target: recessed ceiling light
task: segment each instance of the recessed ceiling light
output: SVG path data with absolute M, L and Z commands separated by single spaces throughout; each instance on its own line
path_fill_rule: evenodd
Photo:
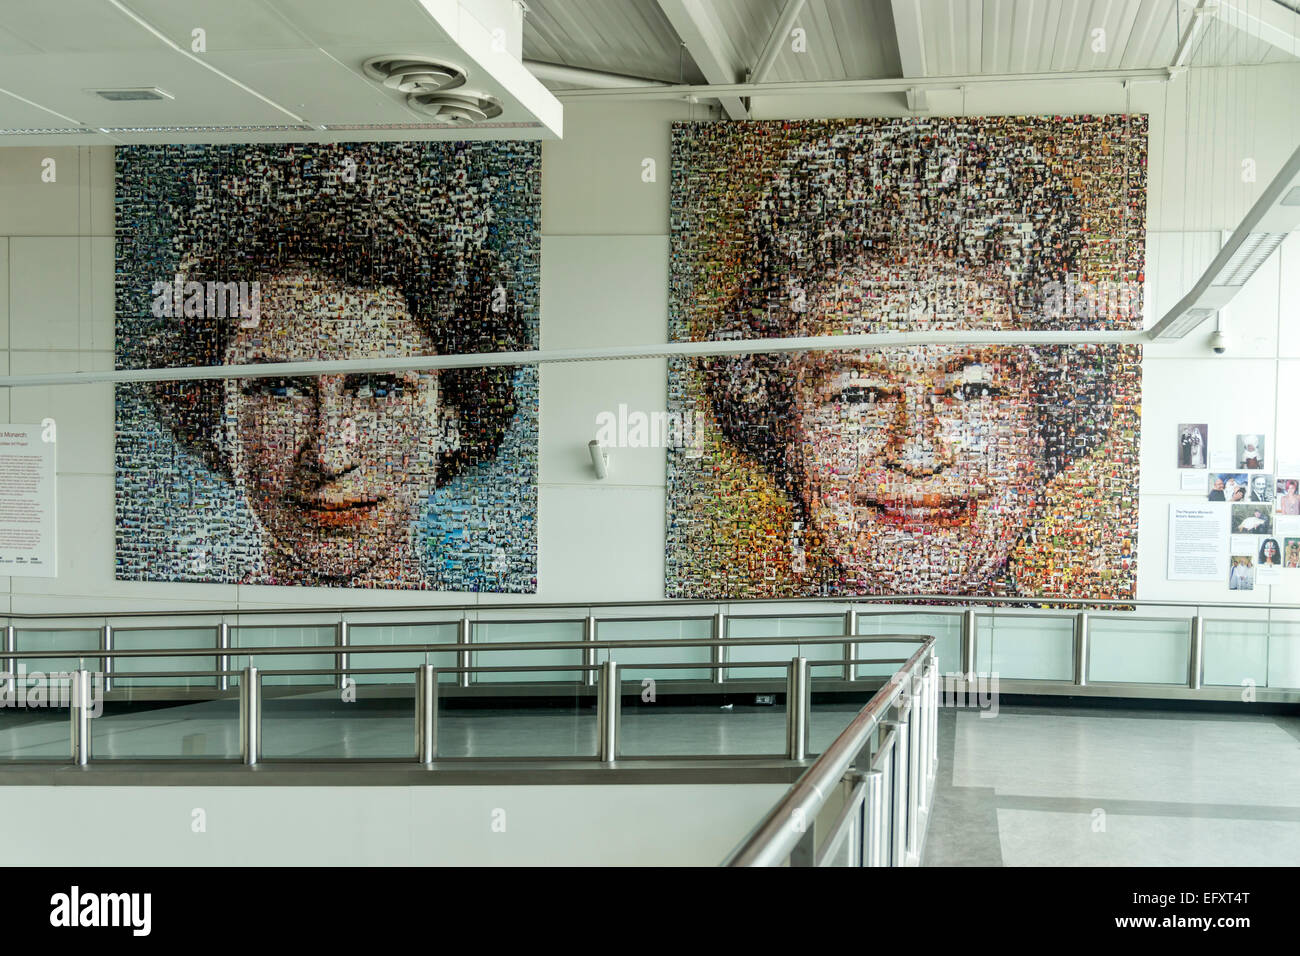
M 1292 207 L 1296 206 L 1300 206 L 1300 186 L 1296 186 L 1291 189 L 1280 202 L 1280 205 Z
M 160 89 L 151 87 L 152 88 L 132 88 L 98 89 L 89 91 L 109 101 L 133 101 L 175 99 L 172 95 Z

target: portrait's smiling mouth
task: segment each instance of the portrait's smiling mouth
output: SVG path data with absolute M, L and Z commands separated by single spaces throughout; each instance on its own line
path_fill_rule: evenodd
M 949 500 L 936 503 L 910 503 L 875 500 L 864 502 L 865 506 L 871 508 L 879 522 L 905 530 L 916 531 L 967 526 L 972 523 L 976 502 L 967 500 Z
M 375 521 L 382 498 L 313 496 L 315 497 L 290 499 L 290 504 L 310 522 L 324 528 L 346 529 L 370 525 Z

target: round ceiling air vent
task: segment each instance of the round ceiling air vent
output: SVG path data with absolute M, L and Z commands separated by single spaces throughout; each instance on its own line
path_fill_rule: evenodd
M 483 93 L 464 91 L 449 93 L 441 92 L 412 92 L 407 97 L 407 103 L 411 108 L 440 122 L 457 125 L 481 122 L 500 116 L 503 110 L 500 100 Z
M 386 55 L 369 58 L 362 66 L 367 76 L 381 83 L 386 87 L 405 94 L 429 93 L 454 89 L 466 83 L 466 73 L 458 67 L 425 58 L 396 55 Z

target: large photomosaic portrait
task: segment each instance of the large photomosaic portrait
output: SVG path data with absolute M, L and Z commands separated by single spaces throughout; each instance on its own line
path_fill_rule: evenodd
M 926 343 L 926 332 L 1075 330 L 1130 331 L 1142 329 L 1147 119 L 1139 115 L 676 124 L 673 131 L 671 333 L 679 341 L 869 333 L 912 333 L 912 342 L 867 350 L 771 353 L 671 362 L 669 410 L 705 423 L 694 445 L 669 449 L 666 592 L 673 598 L 891 594 L 1098 598 L 1135 597 L 1141 348 L 1116 345 L 978 345 Z
M 117 362 L 120 368 L 215 366 L 420 356 L 536 348 L 540 153 L 533 143 L 376 143 L 372 144 L 127 147 L 116 152 Z M 517 592 L 536 591 L 537 368 L 482 368 L 240 378 L 118 386 L 116 397 L 117 577 L 134 580 Z

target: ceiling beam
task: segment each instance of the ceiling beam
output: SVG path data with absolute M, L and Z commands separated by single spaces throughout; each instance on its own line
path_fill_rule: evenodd
M 1269 44 L 1292 56 L 1300 57 L 1300 14 L 1273 0 L 1217 0 L 1217 14 L 1221 20 L 1253 37 Z
M 1183 338 L 1229 303 L 1290 233 L 1300 227 L 1300 148 L 1298 148 L 1268 185 L 1192 288 L 1147 334 L 1153 341 Z
M 727 85 L 735 84 L 737 79 L 736 70 L 722 55 L 720 38 L 710 23 L 700 0 L 657 0 L 658 5 L 670 23 L 708 84 Z M 750 114 L 740 96 L 728 93 L 710 94 L 706 86 L 700 96 L 716 96 L 728 117 L 734 120 L 748 119 Z
M 920 4 L 920 0 L 891 0 L 891 5 L 900 62 L 904 78 L 925 78 L 928 72 L 926 63 Z M 929 93 L 924 87 L 905 90 L 908 110 L 923 112 L 930 110 Z
M 769 37 L 750 75 L 750 82 L 757 83 L 764 82 L 793 27 L 795 21 L 804 6 L 805 0 L 786 0 L 777 23 Z
M 588 89 L 555 91 L 556 99 L 567 100 L 591 98 L 676 99 L 729 95 L 751 97 L 769 95 L 785 96 L 904 92 L 913 88 L 952 90 L 984 86 L 1094 82 L 1168 82 L 1178 72 L 1166 67 L 1149 68 L 1018 74 L 981 74 L 904 79 L 894 78 L 858 80 L 783 81 L 758 84 L 731 84 L 642 86 L 624 89 Z
M 1197 40 L 1207 23 L 1209 18 L 1219 12 L 1218 0 L 1201 0 L 1191 12 L 1191 17 L 1187 24 L 1179 41 L 1171 66 L 1177 68 L 1185 67 L 1196 45 Z

